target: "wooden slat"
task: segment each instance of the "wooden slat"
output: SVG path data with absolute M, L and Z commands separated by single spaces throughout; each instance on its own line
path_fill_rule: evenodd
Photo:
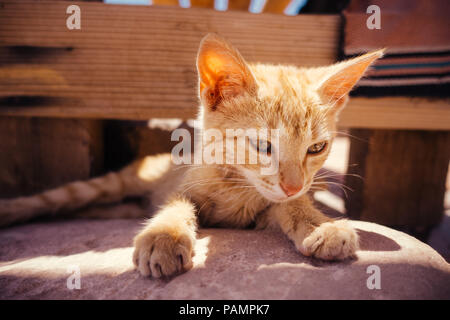
M 292 0 L 267 0 L 264 7 L 263 12 L 276 13 L 284 13 L 284 11 L 289 4 Z
M 250 3 L 250 0 L 229 0 L 228 3 L 228 10 L 237 10 L 248 11 Z
M 214 0 L 190 0 L 191 6 L 191 7 L 196 8 L 194 7 L 201 8 L 214 8 Z
M 411 129 L 436 130 L 450 130 L 450 102 L 446 100 L 429 101 L 421 98 L 380 98 L 376 99 L 352 98 L 340 117 L 339 126 L 349 128 Z M 151 118 L 181 118 L 186 119 L 195 118 L 197 113 L 197 104 L 193 102 L 190 108 L 175 107 L 181 101 L 161 101 L 159 106 L 148 108 L 148 102 L 144 100 L 136 101 L 133 94 L 122 95 L 121 99 L 106 103 L 102 100 L 92 99 L 84 100 L 90 104 L 79 105 L 78 100 L 67 100 L 51 99 L 43 105 L 35 104 L 30 108 L 29 104 L 35 99 L 39 101 L 39 97 L 33 96 L 20 107 L 17 102 L 0 103 L 0 115 L 51 117 L 64 118 L 68 117 L 77 118 L 91 118 L 137 120 L 145 120 Z
M 152 116 L 173 117 L 193 117 L 196 112 L 197 101 L 195 60 L 199 41 L 208 32 L 218 32 L 231 40 L 250 61 L 304 65 L 319 65 L 332 62 L 337 52 L 337 41 L 340 18 L 336 16 L 310 16 L 300 19 L 271 15 L 255 15 L 244 12 L 221 12 L 195 8 L 120 6 L 91 3 L 79 3 L 82 11 L 82 30 L 68 30 L 65 26 L 67 16 L 65 12 L 67 3 L 56 2 L 14 1 L 0 1 L 2 8 L 0 12 L 0 114 L 24 115 L 29 113 L 63 117 L 68 116 L 95 118 L 145 119 Z M 24 99 L 6 99 L 12 96 L 27 96 L 26 106 L 18 107 Z M 308 43 L 307 47 L 296 43 Z
M 0 117 L 0 198 L 31 194 L 52 188 L 71 181 L 86 179 L 101 172 L 103 165 L 103 121 L 80 119 L 56 119 L 17 117 Z
M 177 0 L 152 0 L 152 4 L 155 5 L 162 5 L 177 6 L 179 5 L 179 1 Z
M 121 6 L 87 3 L 81 3 L 82 13 L 82 30 L 69 30 L 65 28 L 65 4 L 40 2 L 20 2 L 0 1 L 4 6 L 0 12 L 0 46 L 40 46 L 65 49 L 76 51 L 83 49 L 98 50 L 98 54 L 115 55 L 115 51 L 120 50 L 120 54 L 145 57 L 149 63 L 156 65 L 166 61 L 166 54 L 183 61 L 194 61 L 199 41 L 207 32 L 218 32 L 231 40 L 250 61 L 277 62 L 309 65 L 328 63 L 334 60 L 337 50 L 338 27 L 341 19 L 336 16 L 306 16 L 299 19 L 272 15 L 254 15 L 242 12 L 221 12 L 192 8 L 188 10 L 174 7 L 149 7 Z M 176 60 L 168 60 L 172 64 L 176 65 Z M 308 46 L 300 45 L 308 42 Z
M 347 213 L 351 218 L 374 222 L 398 228 L 412 234 L 422 240 L 426 240 L 426 236 L 430 229 L 442 220 L 444 209 L 445 184 L 450 156 L 450 131 L 394 130 L 353 129 L 349 133 L 361 139 L 352 139 L 349 155 L 349 159 L 345 184 L 353 190 L 346 199 L 346 205 Z
M 340 119 L 340 125 L 344 127 L 359 128 L 401 129 L 419 129 L 442 130 L 450 130 L 450 99 L 437 99 L 415 98 L 399 97 L 369 98 L 353 97 L 350 101 L 347 107 L 342 112 Z
M 0 115 L 125 119 L 141 120 L 156 117 L 193 118 L 197 112 L 197 83 L 195 67 L 195 59 L 199 41 L 208 32 L 218 32 L 233 42 L 250 62 L 282 63 L 303 66 L 325 65 L 334 62 L 337 52 L 340 20 L 338 16 L 315 16 L 311 15 L 292 17 L 268 14 L 258 15 L 235 11 L 223 13 L 208 9 L 167 7 L 117 6 L 98 3 L 79 3 L 82 11 L 82 30 L 68 30 L 65 26 L 67 2 L 0 1 Z M 430 101 L 425 99 L 393 98 L 373 99 L 353 98 L 341 117 L 341 125 L 348 127 L 434 129 L 450 129 L 449 100 Z

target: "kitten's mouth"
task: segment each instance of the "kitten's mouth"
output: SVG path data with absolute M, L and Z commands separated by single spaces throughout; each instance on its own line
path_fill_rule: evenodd
M 256 188 L 259 193 L 266 199 L 272 202 L 278 203 L 287 202 L 298 198 L 307 193 L 310 187 L 310 184 L 308 184 L 305 186 L 295 194 L 290 196 L 286 195 L 283 191 L 279 192 L 274 191 L 270 190 L 271 191 L 265 190 L 265 189 L 258 186 Z
M 294 196 L 290 197 L 286 195 L 277 194 L 271 193 L 273 192 L 268 192 L 265 190 L 261 190 L 261 189 L 257 187 L 258 192 L 266 199 L 272 202 L 274 202 L 279 203 L 288 201 L 294 198 L 296 197 Z

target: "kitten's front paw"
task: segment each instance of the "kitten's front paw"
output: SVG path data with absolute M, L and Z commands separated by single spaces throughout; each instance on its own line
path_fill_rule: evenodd
M 301 253 L 307 256 L 313 256 L 320 259 L 327 260 L 342 260 L 350 257 L 354 257 L 355 253 L 358 248 L 358 236 L 355 230 L 344 220 L 338 220 L 336 221 L 323 223 L 318 227 L 296 247 L 301 251 Z
M 173 275 L 192 268 L 193 240 L 188 234 L 180 234 L 177 232 L 154 230 L 149 229 L 142 232 L 135 237 L 134 242 L 135 249 L 133 256 L 133 261 L 142 276 L 151 276 L 157 278 Z

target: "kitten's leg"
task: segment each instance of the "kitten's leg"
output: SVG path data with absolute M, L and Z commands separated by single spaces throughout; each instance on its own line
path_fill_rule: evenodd
M 334 220 L 327 217 L 314 207 L 309 198 L 305 196 L 290 202 L 278 204 L 270 208 L 268 213 L 271 220 L 274 220 L 295 244 L 297 249 L 305 256 L 312 256 L 326 260 L 341 260 L 355 255 L 355 252 L 358 248 L 358 236 L 355 230 L 350 226 L 346 220 Z
M 144 276 L 152 276 L 158 278 L 164 276 L 169 276 L 191 268 L 194 242 L 197 228 L 195 207 L 189 200 L 182 196 L 175 196 L 170 199 L 164 207 L 152 218 L 147 223 L 145 227 L 134 239 L 134 244 L 135 248 L 133 256 L 133 261 L 140 273 Z

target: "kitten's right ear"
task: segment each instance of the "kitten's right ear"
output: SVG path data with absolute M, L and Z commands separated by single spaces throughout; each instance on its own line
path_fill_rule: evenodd
M 325 78 L 319 89 L 319 93 L 328 104 L 332 106 L 335 112 L 339 112 L 345 104 L 347 100 L 348 94 L 358 81 L 364 74 L 371 64 L 383 56 L 384 49 L 374 51 L 353 59 L 338 63 L 327 68 L 327 73 Z
M 215 110 L 220 102 L 224 99 L 235 97 L 245 93 L 256 93 L 256 82 L 249 68 L 239 52 L 222 38 L 215 34 L 208 34 L 201 40 L 197 58 L 197 66 L 200 84 L 199 87 L 200 93 L 200 97 L 204 105 L 209 107 L 211 110 Z

